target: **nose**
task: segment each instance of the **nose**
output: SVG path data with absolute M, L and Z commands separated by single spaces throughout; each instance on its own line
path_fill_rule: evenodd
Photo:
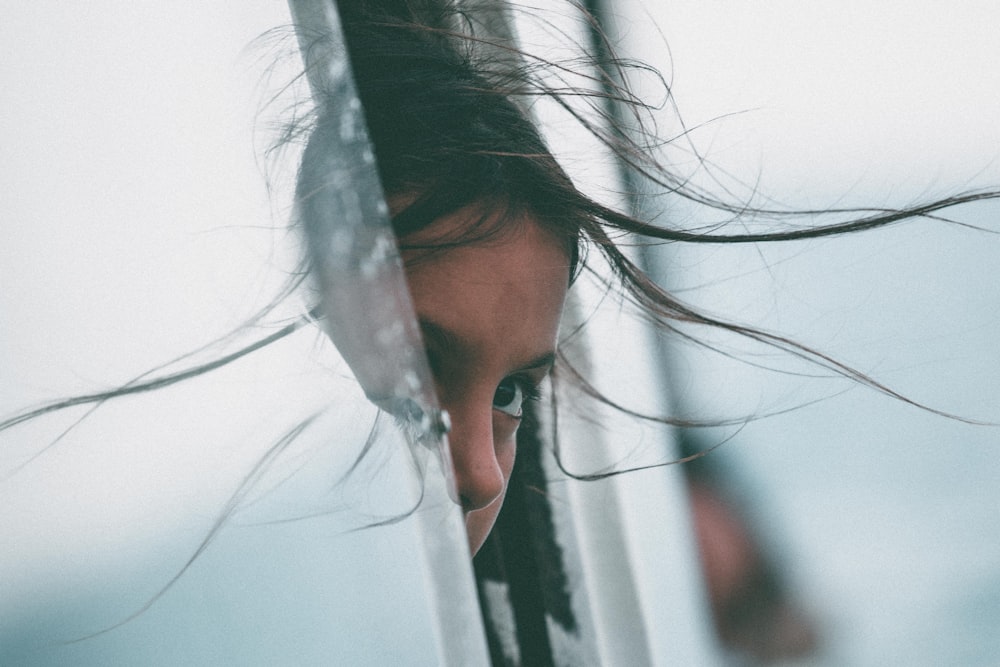
M 468 512 L 486 507 L 502 495 L 506 482 L 497 455 L 494 438 L 492 410 L 475 410 L 465 406 L 448 406 L 452 421 L 452 429 L 448 436 L 457 489 L 463 511 Z

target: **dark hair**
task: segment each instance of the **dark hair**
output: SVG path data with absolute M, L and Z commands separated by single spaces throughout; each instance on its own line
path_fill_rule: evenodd
M 346 3 L 342 9 L 346 44 L 386 199 L 406 202 L 392 215 L 392 228 L 405 249 L 416 249 L 407 238 L 447 215 L 473 206 L 484 214 L 468 224 L 462 235 L 424 249 L 437 251 L 484 240 L 503 230 L 509 221 L 527 212 L 564 243 L 575 265 L 587 214 L 580 207 L 586 201 L 547 148 L 537 129 L 501 82 L 494 81 L 477 60 L 470 41 L 444 28 L 414 22 L 411 17 L 367 13 L 361 9 L 367 3 Z M 316 192 L 328 181 L 325 156 L 340 144 L 340 110 L 343 104 L 337 90 L 319 93 L 315 125 L 311 128 L 299 171 L 296 201 L 303 225 L 323 214 L 313 209 Z
M 353 2 L 341 4 L 345 39 L 376 156 L 380 176 L 388 198 L 404 198 L 407 203 L 392 219 L 394 231 L 404 248 L 408 236 L 448 214 L 473 205 L 506 215 L 471 219 L 463 237 L 434 246 L 434 250 L 478 242 L 503 229 L 504 222 L 526 211 L 567 244 L 576 270 L 585 269 L 588 248 L 601 253 L 614 274 L 607 287 L 620 287 L 641 313 L 659 327 L 698 343 L 679 323 L 723 329 L 808 360 L 903 401 L 945 416 L 943 411 L 923 405 L 830 356 L 782 336 L 707 315 L 687 305 L 661 287 L 616 244 L 615 239 L 626 235 L 630 243 L 690 242 L 715 244 L 786 241 L 851 233 L 917 218 L 934 218 L 942 208 L 1000 196 L 996 190 L 970 192 L 901 209 L 785 210 L 759 207 L 718 197 L 679 178 L 660 162 L 652 149 L 659 140 L 641 122 L 646 103 L 636 98 L 625 83 L 631 70 L 649 73 L 651 68 L 617 57 L 594 18 L 584 12 L 592 39 L 572 66 L 590 72 L 589 87 L 554 88 L 543 76 L 571 65 L 543 60 L 497 37 L 477 16 L 437 2 Z M 603 205 L 577 188 L 551 154 L 528 110 L 536 98 L 554 99 L 605 145 L 630 174 L 656 188 L 740 219 L 752 217 L 777 223 L 834 216 L 838 221 L 749 233 L 698 231 L 653 223 Z M 305 150 L 300 173 L 298 202 L 307 218 L 309 194 L 325 175 L 314 171 L 336 130 L 338 99 L 319 99 L 315 127 Z M 611 403 L 563 358 L 562 372 L 600 400 Z M 656 416 L 657 420 L 691 427 L 699 422 Z M 632 112 L 627 123 L 620 109 Z

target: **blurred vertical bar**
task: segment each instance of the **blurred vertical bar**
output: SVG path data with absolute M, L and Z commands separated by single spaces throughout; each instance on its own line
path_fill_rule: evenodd
M 323 301 L 325 326 L 370 399 L 409 423 L 407 431 L 414 454 L 422 463 L 413 483 L 422 486 L 422 503 L 415 514 L 421 539 L 421 561 L 431 605 L 440 665 L 462 666 L 487 664 L 489 660 L 476 594 L 464 526 L 459 508 L 449 496 L 451 468 L 436 399 L 383 194 L 335 3 L 331 0 L 289 0 L 311 89 L 317 105 L 331 104 L 324 112 L 338 114 L 335 124 L 339 137 L 332 137 L 334 149 L 324 156 L 322 191 L 310 204 L 312 216 L 303 221 Z M 430 444 L 441 456 L 429 456 L 427 449 L 417 444 Z
M 572 602 L 586 640 L 573 644 L 556 635 L 552 652 L 581 655 L 598 664 L 715 665 L 722 661 L 712 635 L 683 477 L 677 466 L 658 466 L 678 458 L 674 430 L 666 425 L 640 421 L 598 402 L 575 386 L 562 386 L 555 418 L 559 428 L 559 459 L 549 456 L 545 462 L 549 476 L 563 476 L 565 469 L 583 475 L 654 464 L 651 468 L 599 479 L 549 486 L 557 538 L 576 586 Z M 563 330 L 574 332 L 571 343 L 560 347 L 565 358 L 595 386 L 613 392 L 627 388 L 628 406 L 651 414 L 671 414 L 671 391 L 652 326 L 621 313 L 609 300 L 607 290 L 586 280 L 578 280 L 567 308 Z M 575 135 L 546 133 L 550 144 L 578 159 L 564 160 L 563 165 L 581 183 L 607 164 L 600 186 L 607 192 L 626 193 L 614 204 L 642 217 L 637 201 L 643 190 L 605 147 L 597 145 L 580 160 L 580 150 L 566 142 L 589 145 L 593 140 L 584 129 L 576 129 Z M 546 44 L 546 31 L 554 29 L 573 37 L 601 67 L 607 57 L 600 33 L 607 18 L 602 2 L 584 3 L 589 15 L 571 14 L 572 4 L 563 5 L 565 16 L 549 16 L 532 43 Z M 589 70 L 574 72 L 588 89 L 601 79 L 602 73 Z M 602 112 L 610 119 L 622 119 L 622 112 L 607 95 Z M 611 280 L 611 270 L 592 252 L 590 268 Z M 622 251 L 642 266 L 642 257 L 625 243 Z M 519 33 L 530 36 L 531 26 L 526 20 Z M 640 448 L 649 453 L 637 460 L 631 458 Z M 548 117 L 535 105 L 544 128 Z M 596 87 L 594 94 L 614 92 Z

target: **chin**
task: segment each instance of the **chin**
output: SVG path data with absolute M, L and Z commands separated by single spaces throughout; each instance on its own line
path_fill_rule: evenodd
M 488 537 L 496 520 L 499 509 L 499 507 L 495 510 L 492 507 L 477 511 L 465 514 L 465 521 L 468 540 L 471 555 L 475 556 Z

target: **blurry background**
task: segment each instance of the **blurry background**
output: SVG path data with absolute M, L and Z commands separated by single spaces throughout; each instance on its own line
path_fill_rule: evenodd
M 819 665 L 993 665 L 1000 656 L 1000 460 L 1000 428 L 972 426 L 933 415 L 844 381 L 775 374 L 693 349 L 675 351 L 671 370 L 681 407 L 707 419 L 763 414 L 822 399 L 785 415 L 750 422 L 714 455 L 732 472 L 735 496 L 745 501 L 775 556 L 818 622 L 824 649 Z M 711 164 L 710 172 L 738 198 L 766 195 L 793 207 L 901 206 L 1000 182 L 1000 45 L 993 30 L 1000 20 L 996 3 L 870 2 L 626 2 L 608 3 L 630 54 L 655 64 L 666 74 L 694 143 Z M 879 231 L 819 241 L 746 247 L 670 246 L 663 253 L 670 285 L 684 298 L 724 317 L 777 331 L 845 362 L 925 405 L 973 419 L 1000 421 L 1000 354 L 995 337 L 1000 324 L 1000 203 L 990 203 L 953 210 L 946 215 L 993 231 L 988 234 L 934 221 L 917 221 Z M 815 375 L 827 373 L 724 337 L 711 337 L 728 349 L 750 351 L 754 363 Z M 679 170 L 712 187 L 711 175 L 681 149 L 667 152 Z M 704 213 L 669 200 L 665 215 L 693 226 Z M 716 443 L 736 428 L 704 435 Z

